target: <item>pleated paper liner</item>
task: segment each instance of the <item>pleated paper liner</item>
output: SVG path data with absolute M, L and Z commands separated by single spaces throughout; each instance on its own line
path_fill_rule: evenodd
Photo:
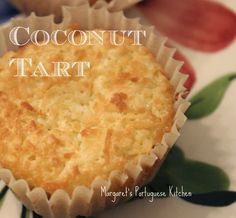
M 142 0 L 32 0 L 11 0 L 12 4 L 22 12 L 26 14 L 30 14 L 31 12 L 35 12 L 37 16 L 46 16 L 54 13 L 56 21 L 60 21 L 62 17 L 62 6 L 78 6 L 89 3 L 93 7 L 107 6 L 110 12 L 111 11 L 117 11 L 126 9 L 131 6 L 132 6 L 141 1 Z
M 88 4 L 84 4 L 79 7 L 63 7 L 64 18 L 63 22 L 59 24 L 55 24 L 53 20 L 53 16 L 43 17 L 38 17 L 33 14 L 26 18 L 16 18 L 11 21 L 9 25 L 0 28 L 0 56 L 9 50 L 17 50 L 18 48 L 10 43 L 8 34 L 13 27 L 18 26 L 30 27 L 31 32 L 40 29 L 50 32 L 56 29 L 64 29 L 69 26 L 77 24 L 81 30 L 104 29 L 126 30 L 130 29 L 135 30 L 146 30 L 147 36 L 142 42 L 155 56 L 157 61 L 163 68 L 168 78 L 174 87 L 175 90 L 176 100 L 174 105 L 175 109 L 175 115 L 173 125 L 170 131 L 163 136 L 161 144 L 155 145 L 149 155 L 141 155 L 137 165 L 127 163 L 123 172 L 113 171 L 107 180 L 102 180 L 99 176 L 94 180 L 90 187 L 78 186 L 73 192 L 72 196 L 62 190 L 57 190 L 50 196 L 47 195 L 44 189 L 38 187 L 30 188 L 26 180 L 16 179 L 9 169 L 0 169 L 0 176 L 15 194 L 19 200 L 23 202 L 26 207 L 47 218 L 63 218 L 80 216 L 90 216 L 98 213 L 108 207 L 114 206 L 119 202 L 127 200 L 127 198 L 120 197 L 116 203 L 112 203 L 111 199 L 101 195 L 101 186 L 106 187 L 107 192 L 114 191 L 123 191 L 127 186 L 131 191 L 136 185 L 141 186 L 149 182 L 156 173 L 171 147 L 176 141 L 180 134 L 179 132 L 186 120 L 184 113 L 189 106 L 189 102 L 183 98 L 185 92 L 184 83 L 186 80 L 186 76 L 179 72 L 182 63 L 173 59 L 175 49 L 166 47 L 165 43 L 167 39 L 157 35 L 152 27 L 144 26 L 139 23 L 139 19 L 129 19 L 124 16 L 123 12 L 109 12 L 106 7 L 91 8 Z M 26 38 L 22 35 L 19 39 L 23 42 Z

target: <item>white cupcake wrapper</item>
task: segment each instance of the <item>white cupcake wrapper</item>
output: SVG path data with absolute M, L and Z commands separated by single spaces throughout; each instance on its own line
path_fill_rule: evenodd
M 57 190 L 48 198 L 46 192 L 41 188 L 30 189 L 26 181 L 22 180 L 16 180 L 10 170 L 0 168 L 0 176 L 26 207 L 47 218 L 63 218 L 80 216 L 90 216 L 98 213 L 106 208 L 118 204 L 110 202 L 112 198 L 101 196 L 101 186 L 107 187 L 106 190 L 111 191 L 121 191 L 128 187 L 131 191 L 136 185 L 141 186 L 147 183 L 156 173 L 168 152 L 179 136 L 179 131 L 186 120 L 184 113 L 191 104 L 183 98 L 185 91 L 183 84 L 186 80 L 187 76 L 179 72 L 182 63 L 173 59 L 175 49 L 169 48 L 165 46 L 166 38 L 159 36 L 155 33 L 154 28 L 149 26 L 144 26 L 139 23 L 139 19 L 129 19 L 124 16 L 123 12 L 108 12 L 107 7 L 99 7 L 99 9 L 90 8 L 88 4 L 84 4 L 79 7 L 64 7 L 63 11 L 65 18 L 62 23 L 56 25 L 53 21 L 53 16 L 43 17 L 38 17 L 33 14 L 29 17 L 25 18 L 14 18 L 9 25 L 0 28 L 0 56 L 12 49 L 18 49 L 10 44 L 8 36 L 9 31 L 15 26 L 22 26 L 29 27 L 33 31 L 39 29 L 43 29 L 47 31 L 51 31 L 58 28 L 62 28 L 72 24 L 78 24 L 81 29 L 114 29 L 119 30 L 124 29 L 141 30 L 146 30 L 148 37 L 141 42 L 154 53 L 158 62 L 163 66 L 168 77 L 175 89 L 176 98 L 175 107 L 176 113 L 173 125 L 170 132 L 165 134 L 161 144 L 155 146 L 149 155 L 141 155 L 138 165 L 127 163 L 124 172 L 112 171 L 107 181 L 103 180 L 98 177 L 94 180 L 89 188 L 82 186 L 78 186 L 73 192 L 71 197 L 64 190 Z M 25 40 L 23 35 L 21 40 Z M 119 200 L 125 200 L 128 198 L 120 199 Z
M 62 6 L 79 6 L 85 4 L 87 4 L 89 0 L 32 0 L 11 0 L 12 4 L 21 11 L 25 13 L 26 14 L 31 14 L 29 13 L 34 12 L 39 16 L 46 16 L 52 14 L 56 15 L 55 16 L 56 21 L 60 21 L 62 16 L 62 12 L 61 10 Z M 104 0 L 97 0 L 92 6 L 96 8 L 104 6 L 108 7 L 109 11 L 117 11 L 126 9 L 131 6 L 143 0 L 111 0 L 109 3 Z

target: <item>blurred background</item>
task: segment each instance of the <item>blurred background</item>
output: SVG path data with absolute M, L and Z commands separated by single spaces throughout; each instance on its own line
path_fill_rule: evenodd
M 4 22 L 8 20 L 10 18 L 17 15 L 19 12 L 10 4 L 8 0 L 0 0 L 0 22 Z

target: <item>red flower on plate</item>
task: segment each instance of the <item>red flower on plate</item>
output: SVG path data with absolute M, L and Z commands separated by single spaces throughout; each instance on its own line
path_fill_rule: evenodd
M 187 47 L 201 51 L 208 52 L 215 52 L 226 47 L 228 45 L 236 38 L 236 14 L 229 10 L 229 9 L 218 3 L 206 0 L 145 0 L 138 6 L 141 11 L 150 22 L 156 26 L 157 30 L 168 36 L 171 39 Z M 184 73 L 190 75 L 185 85 L 190 91 L 196 80 L 194 69 L 184 56 L 179 51 L 175 55 L 176 59 L 184 61 L 184 64 L 181 70 Z
M 187 59 L 188 58 L 185 58 L 178 50 L 173 57 L 177 60 L 183 61 L 184 63 L 184 64 L 180 70 L 183 74 L 187 74 L 188 76 L 188 78 L 184 85 L 185 85 L 185 86 L 188 90 L 192 90 L 191 89 L 195 83 L 196 81 L 196 74 L 193 68 Z
M 144 14 L 157 28 L 161 32 L 162 32 L 170 38 L 183 45 L 200 51 L 211 52 L 219 51 L 229 45 L 236 37 L 236 14 L 221 4 L 208 0 L 145 0 L 139 7 Z

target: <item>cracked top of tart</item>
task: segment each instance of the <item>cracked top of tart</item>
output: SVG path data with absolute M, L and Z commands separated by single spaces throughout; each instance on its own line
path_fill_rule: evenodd
M 11 51 L 5 54 L 0 60 L 0 166 L 11 170 L 15 178 L 26 180 L 31 187 L 42 187 L 50 194 L 59 189 L 65 189 L 70 195 L 76 186 L 83 185 L 89 187 L 92 182 L 98 176 L 106 180 L 114 169 L 123 172 L 127 163 L 137 163 L 141 155 L 149 154 L 152 149 L 153 145 L 160 143 L 164 134 L 170 131 L 174 116 L 174 89 L 164 74 L 162 69 L 151 52 L 143 46 L 134 46 L 132 39 L 126 38 L 123 46 L 115 46 L 110 43 L 108 33 L 105 33 L 105 41 L 104 45 L 97 44 L 92 46 L 86 45 L 77 47 L 67 43 L 61 46 L 57 46 L 51 43 L 46 46 L 38 46 L 30 44 L 20 48 L 15 52 Z M 26 65 L 26 72 L 30 75 L 40 61 L 48 72 L 54 71 L 52 62 L 61 61 L 69 62 L 78 61 L 89 61 L 92 67 L 86 71 L 84 77 L 71 76 L 67 77 L 16 77 L 16 65 L 9 66 L 9 58 L 32 58 L 32 66 Z M 69 69 L 70 74 L 74 75 L 76 69 Z M 77 40 L 81 37 L 78 33 Z

